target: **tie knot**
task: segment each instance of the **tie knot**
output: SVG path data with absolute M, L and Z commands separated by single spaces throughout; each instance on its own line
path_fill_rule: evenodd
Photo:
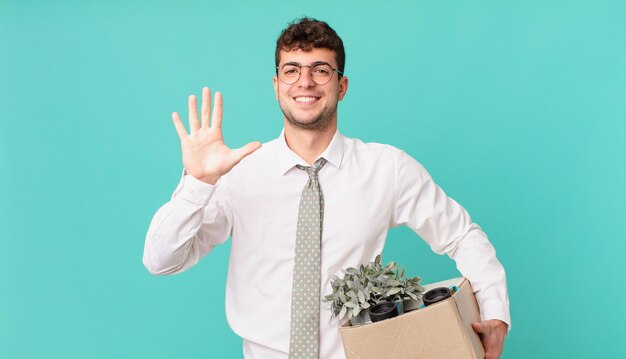
M 327 161 L 323 158 L 319 158 L 312 166 L 308 166 L 296 165 L 299 169 L 307 171 L 310 180 L 317 180 L 318 178 L 318 173 L 321 169 L 326 163 Z

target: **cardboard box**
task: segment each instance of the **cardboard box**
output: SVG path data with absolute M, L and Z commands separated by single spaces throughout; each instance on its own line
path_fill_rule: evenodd
M 347 359 L 381 359 L 385 358 L 396 359 L 422 358 L 427 359 L 484 359 L 484 350 L 479 337 L 471 327 L 471 323 L 480 320 L 478 306 L 469 281 L 462 277 L 441 282 L 425 285 L 426 290 L 438 287 L 457 286 L 458 290 L 452 297 L 424 308 L 418 309 L 393 318 L 374 323 L 357 326 L 351 326 L 348 321 L 340 330 Z

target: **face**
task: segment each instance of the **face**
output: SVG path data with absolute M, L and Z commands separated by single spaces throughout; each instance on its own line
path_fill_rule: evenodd
M 344 77 L 339 78 L 339 74 L 333 71 L 333 77 L 327 84 L 321 85 L 316 84 L 311 77 L 309 67 L 303 67 L 298 81 L 291 85 L 285 85 L 275 75 L 273 79 L 275 94 L 285 118 L 285 126 L 292 126 L 298 129 L 320 131 L 324 131 L 331 125 L 336 125 L 337 117 L 337 103 L 344 98 L 348 85 L 348 79 Z M 335 54 L 332 50 L 315 48 L 308 52 L 300 50 L 281 51 L 279 67 L 286 63 L 296 63 L 302 65 L 309 65 L 319 62 L 326 62 L 337 69 Z

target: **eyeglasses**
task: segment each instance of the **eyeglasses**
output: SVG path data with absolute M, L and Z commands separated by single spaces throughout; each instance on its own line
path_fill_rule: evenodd
M 278 79 L 285 84 L 292 85 L 298 81 L 301 75 L 303 67 L 308 67 L 310 70 L 312 81 L 318 85 L 324 85 L 328 83 L 333 76 L 333 71 L 338 73 L 339 75 L 343 76 L 342 72 L 334 68 L 329 64 L 325 62 L 317 62 L 311 65 L 301 65 L 297 63 L 288 63 L 276 68 Z

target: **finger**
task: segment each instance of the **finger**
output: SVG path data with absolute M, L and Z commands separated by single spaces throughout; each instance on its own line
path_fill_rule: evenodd
M 172 117 L 175 128 L 181 141 L 188 136 L 185 128 L 179 115 L 177 112 L 173 112 L 175 113 L 172 113 Z
M 472 326 L 472 327 L 477 334 L 485 334 L 487 327 L 487 326 L 480 322 L 475 322 L 471 324 Z
M 194 95 L 190 95 L 189 98 L 188 103 L 189 121 L 190 129 L 190 133 L 193 134 L 198 130 L 199 126 L 198 122 L 197 109 L 197 105 L 196 96 Z
M 214 128 L 221 128 L 222 126 L 223 104 L 222 95 L 220 92 L 216 92 L 215 97 L 214 106 L 212 116 L 212 120 L 211 127 Z
M 236 163 L 238 163 L 244 158 L 252 153 L 261 147 L 261 143 L 259 142 L 251 142 L 237 149 L 233 150 L 233 155 L 236 161 Z
M 208 128 L 209 128 L 210 124 L 209 122 L 210 120 L 211 95 L 210 90 L 207 86 L 202 89 L 202 94 L 201 117 L 201 127 Z

